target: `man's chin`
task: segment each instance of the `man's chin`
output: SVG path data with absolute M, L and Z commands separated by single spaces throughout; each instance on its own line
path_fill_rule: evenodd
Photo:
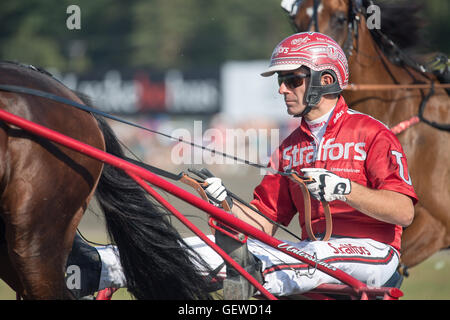
M 292 116 L 293 116 L 301 114 L 302 111 L 299 111 L 293 108 L 291 108 L 287 107 L 287 113 Z

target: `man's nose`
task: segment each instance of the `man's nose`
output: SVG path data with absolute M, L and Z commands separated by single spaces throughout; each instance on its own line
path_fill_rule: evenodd
M 288 88 L 284 82 L 283 81 L 279 87 L 279 91 L 278 89 L 279 94 L 281 94 L 282 95 L 290 92 L 289 88 Z

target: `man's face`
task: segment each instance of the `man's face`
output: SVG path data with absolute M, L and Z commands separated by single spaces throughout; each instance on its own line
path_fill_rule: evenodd
M 280 85 L 278 93 L 284 96 L 285 103 L 287 107 L 287 111 L 289 115 L 296 115 L 301 113 L 306 107 L 306 102 L 304 98 L 307 86 L 309 82 L 309 76 L 310 74 L 307 68 L 302 67 L 294 71 L 287 71 L 279 72 L 278 74 Z

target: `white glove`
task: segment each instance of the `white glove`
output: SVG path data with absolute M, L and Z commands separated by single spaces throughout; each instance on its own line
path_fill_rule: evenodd
M 204 180 L 208 185 L 205 190 L 206 194 L 207 194 L 208 198 L 212 200 L 211 203 L 215 205 L 216 206 L 221 206 L 222 201 L 226 199 L 228 196 L 227 192 L 225 188 L 222 183 L 221 179 L 216 177 L 212 177 L 205 180 Z
M 346 201 L 345 195 L 348 195 L 351 191 L 351 182 L 349 179 L 340 177 L 337 175 L 325 169 L 321 168 L 305 168 L 300 171 L 307 177 L 313 178 L 316 182 L 307 183 L 307 187 L 311 195 L 316 199 L 320 201 L 325 201 L 330 202 L 336 200 Z

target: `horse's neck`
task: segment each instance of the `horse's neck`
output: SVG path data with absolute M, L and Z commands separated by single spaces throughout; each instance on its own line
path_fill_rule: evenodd
M 388 59 L 374 41 L 368 29 L 364 27 L 360 29 L 357 45 L 355 44 L 353 52 L 349 59 L 350 79 L 350 83 L 359 84 L 381 84 L 410 83 L 414 81 L 413 77 L 403 68 L 392 63 Z M 370 114 L 376 118 L 386 123 L 392 121 L 394 111 L 395 113 L 393 101 L 399 97 L 399 90 L 379 91 L 360 90 L 362 91 L 346 91 L 345 96 L 346 100 L 350 107 L 362 112 Z M 404 110 L 405 113 L 411 113 L 413 110 Z M 402 115 L 397 115 L 397 117 L 405 117 Z M 362 26 L 366 21 L 361 21 Z M 417 75 L 414 71 L 414 77 Z
M 378 83 L 383 84 L 399 82 L 404 78 L 405 71 L 392 63 L 388 59 L 374 41 L 370 32 L 366 27 L 360 27 L 357 42 L 354 46 L 354 48 L 349 60 L 350 76 L 350 80 L 352 83 L 365 84 L 371 84 Z M 365 22 L 361 21 L 362 26 Z

